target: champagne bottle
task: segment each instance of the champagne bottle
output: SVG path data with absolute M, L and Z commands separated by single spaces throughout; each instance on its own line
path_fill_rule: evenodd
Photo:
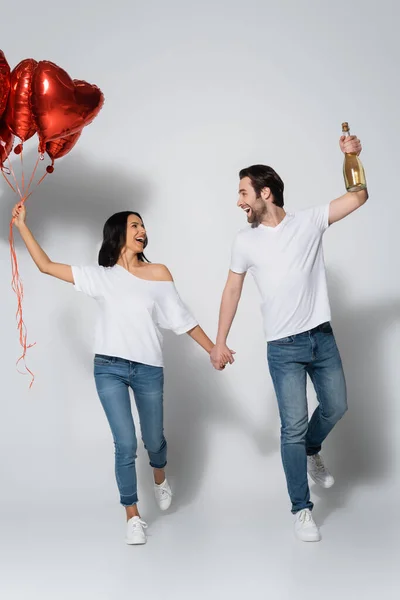
M 359 158 L 355 153 L 345 153 L 343 168 L 343 173 L 347 191 L 354 192 L 366 189 L 366 179 L 364 169 L 362 163 Z M 342 135 L 346 136 L 350 136 L 350 131 L 348 123 L 344 122 L 342 125 Z

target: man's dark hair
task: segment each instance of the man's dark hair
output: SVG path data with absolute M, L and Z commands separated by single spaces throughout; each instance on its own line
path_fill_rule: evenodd
M 268 187 L 270 189 L 274 199 L 274 204 L 282 208 L 284 205 L 284 183 L 277 173 L 271 167 L 263 165 L 253 165 L 240 171 L 239 176 L 240 179 L 247 177 L 251 180 L 252 186 L 259 198 L 262 188 Z

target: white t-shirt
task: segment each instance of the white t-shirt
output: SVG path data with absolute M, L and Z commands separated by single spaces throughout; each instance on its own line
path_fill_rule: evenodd
M 198 324 L 178 295 L 174 282 L 168 281 L 151 281 L 138 278 L 119 265 L 109 268 L 94 265 L 92 266 L 73 266 L 72 270 L 76 290 L 84 293 L 96 300 L 100 310 L 96 331 L 94 353 L 116 357 L 153 366 L 163 366 L 162 345 L 163 338 L 160 328 L 173 330 L 177 334 L 182 334 L 194 328 Z
M 271 341 L 304 332 L 330 320 L 331 316 L 326 279 L 322 242 L 323 234 L 329 226 L 329 204 L 291 214 L 287 213 L 277 228 L 260 225 L 256 228 L 247 227 L 238 233 L 233 245 L 230 269 L 236 273 L 251 272 L 262 297 L 262 313 L 266 340 Z

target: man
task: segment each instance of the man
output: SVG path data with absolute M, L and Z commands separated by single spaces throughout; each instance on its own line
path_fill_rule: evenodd
M 347 193 L 329 204 L 291 214 L 284 211 L 284 184 L 276 172 L 268 166 L 256 165 L 240 171 L 240 177 L 238 206 L 246 212 L 250 226 L 238 233 L 233 245 L 230 270 L 221 303 L 217 342 L 211 353 L 211 361 L 216 369 L 234 361 L 233 353 L 227 346 L 227 339 L 238 305 L 246 272 L 251 271 L 262 297 L 262 310 L 269 368 L 278 402 L 281 421 L 281 454 L 295 521 L 295 532 L 302 541 L 320 541 L 320 532 L 311 515 L 312 507 L 306 471 L 313 481 L 327 488 L 333 485 L 334 479 L 325 466 L 320 454 L 321 444 L 347 409 L 346 387 L 341 360 L 330 323 L 330 312 L 322 245 L 322 237 L 328 226 L 342 219 L 363 205 L 369 196 L 366 190 Z M 306 383 L 307 373 L 311 379 L 317 394 L 318 406 L 308 422 Z M 340 138 L 341 150 L 345 153 L 361 153 L 361 143 L 354 135 Z

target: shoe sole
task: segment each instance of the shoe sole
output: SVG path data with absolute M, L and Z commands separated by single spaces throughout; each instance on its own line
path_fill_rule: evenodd
M 126 544 L 129 545 L 142 545 L 146 544 L 147 540 L 142 541 L 140 542 L 136 542 L 125 540 Z
M 313 543 L 321 541 L 321 537 L 320 536 L 315 538 L 306 539 L 300 538 L 302 537 L 297 536 L 298 539 L 303 542 L 309 543 Z
M 314 477 L 311 473 L 308 473 L 309 477 L 311 478 L 314 483 L 325 489 L 328 489 L 334 486 L 335 480 L 333 480 L 333 482 L 329 484 L 322 483 L 322 482 L 315 478 Z

